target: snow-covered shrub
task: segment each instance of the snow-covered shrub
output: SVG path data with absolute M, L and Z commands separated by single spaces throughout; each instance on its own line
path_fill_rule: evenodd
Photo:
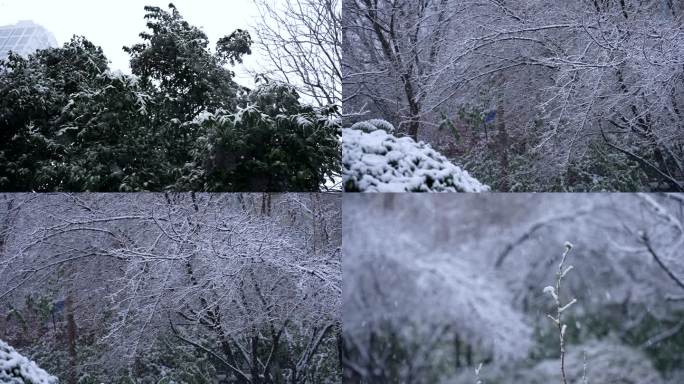
M 52 376 L 37 366 L 37 364 L 20 354 L 13 348 L 0 339 L 0 383 L 15 384 L 58 384 L 58 379 Z
M 347 377 L 350 382 L 412 382 L 416 384 L 438 383 L 440 379 L 452 376 L 468 361 L 478 362 L 489 359 L 502 363 L 524 359 L 532 343 L 532 330 L 523 314 L 511 305 L 512 297 L 509 288 L 494 275 L 483 270 L 479 265 L 454 256 L 451 252 L 436 251 L 399 225 L 390 225 L 393 220 L 369 219 L 358 220 L 352 219 L 354 230 L 346 231 L 343 243 L 345 248 L 345 286 L 342 303 L 345 344 L 348 358 Z M 382 216 L 365 205 L 356 205 L 356 211 L 372 217 Z M 473 371 L 469 369 L 467 380 L 457 382 L 473 384 Z
M 385 120 L 381 119 L 372 119 L 370 120 L 358 122 L 352 125 L 350 129 L 355 129 L 365 131 L 363 132 L 369 133 L 378 130 L 383 130 L 390 134 L 394 134 L 395 130 L 394 126 L 390 123 Z
M 468 172 L 453 164 L 445 157 L 423 142 L 416 142 L 408 137 L 397 138 L 385 129 L 392 130 L 387 122 L 380 120 L 372 120 L 355 124 L 352 128 L 343 129 L 343 179 L 346 192 L 485 192 L 490 189 L 468 174 Z

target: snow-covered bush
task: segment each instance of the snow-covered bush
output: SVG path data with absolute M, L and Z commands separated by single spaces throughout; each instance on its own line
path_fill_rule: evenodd
M 15 384 L 57 384 L 59 380 L 55 377 L 50 375 L 45 371 L 38 367 L 36 363 L 23 356 L 5 342 L 0 339 L 0 383 Z
M 352 125 L 351 129 L 361 130 L 368 133 L 378 130 L 383 130 L 390 134 L 394 134 L 395 130 L 394 126 L 390 123 L 382 119 L 372 119 L 370 120 L 358 122 Z
M 343 179 L 346 192 L 485 192 L 490 189 L 468 174 L 468 172 L 453 164 L 445 157 L 423 142 L 416 142 L 407 136 L 399 138 L 387 132 L 393 130 L 392 126 L 385 121 L 376 119 L 358 123 L 350 128 L 343 129 Z

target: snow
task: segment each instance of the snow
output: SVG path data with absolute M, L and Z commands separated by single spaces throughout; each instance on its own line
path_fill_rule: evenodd
M 216 116 L 212 113 L 206 110 L 201 110 L 193 120 L 192 123 L 200 125 L 211 119 L 215 117 Z
M 566 270 L 562 272 L 561 277 L 562 278 L 564 278 L 568 273 L 574 269 L 574 266 L 570 265 L 572 266 L 569 266 Z
M 677 338 L 654 342 L 671 330 L 680 330 L 681 303 L 663 299 L 677 289 L 673 280 L 665 278 L 659 266 L 639 246 L 638 229 L 648 228 L 649 238 L 656 239 L 663 255 L 668 255 L 668 265 L 678 276 L 683 270 L 678 230 L 634 193 L 622 196 L 587 195 L 471 194 L 455 200 L 406 194 L 377 196 L 371 199 L 358 193 L 345 196 L 343 227 L 344 267 L 344 325 L 350 341 L 360 340 L 352 361 L 380 369 L 427 364 L 424 371 L 413 370 L 415 383 L 477 383 L 471 366 L 457 365 L 452 334 L 445 333 L 443 344 L 431 345 L 433 335 L 444 323 L 454 327 L 461 344 L 473 346 L 472 365 L 487 359 L 480 375 L 484 383 L 548 384 L 560 382 L 559 333 L 564 327 L 568 384 L 580 384 L 585 351 L 588 383 L 663 383 L 684 383 L 684 374 L 660 368 L 668 364 L 679 367 Z M 567 262 L 562 268 L 561 305 L 556 304 L 559 250 L 564 246 L 574 248 L 572 273 Z M 674 218 L 682 206 L 674 195 L 652 197 Z M 374 331 L 380 341 L 399 333 L 403 338 L 387 341 L 376 348 L 361 336 Z M 384 350 L 417 353 L 385 362 L 380 359 Z M 502 251 L 511 245 L 516 248 L 506 263 L 496 266 Z M 406 382 L 407 373 L 400 371 L 386 381 Z M 558 308 L 562 313 L 560 325 L 556 319 Z M 520 345 L 531 346 L 529 355 Z M 551 312 L 553 323 L 544 317 Z M 366 356 L 379 356 L 376 362 Z
M 586 383 L 610 383 L 664 384 L 663 378 L 648 358 L 643 352 L 609 338 L 605 340 L 591 340 L 578 345 L 573 345 L 565 355 L 565 367 L 567 383 L 572 384 L 584 383 L 583 378 L 586 370 Z M 514 384 L 545 384 L 562 382 L 559 367 L 561 362 L 557 359 L 546 359 L 532 366 L 503 367 L 495 364 L 486 365 L 479 371 L 479 378 L 485 383 Z M 469 370 L 441 382 L 445 383 L 473 383 L 473 372 Z M 671 380 L 666 383 L 681 383 L 681 380 Z
M 557 310 L 561 313 L 564 312 L 570 308 L 570 307 L 576 303 L 577 303 L 577 299 L 575 298 L 572 299 L 572 300 L 562 307 Z
M 235 122 L 239 122 L 236 116 L 232 114 L 220 108 L 213 112 L 206 110 L 201 110 L 189 124 L 194 124 L 201 125 L 209 121 L 213 121 L 217 123 L 222 125 L 229 121 L 236 119 Z M 239 109 L 237 113 L 240 114 L 239 118 L 242 119 L 241 113 L 245 110 Z
M 550 286 L 546 286 L 543 290 L 543 292 L 549 295 L 555 300 L 557 299 L 557 295 L 556 295 L 554 287 Z
M 127 74 L 118 69 L 114 70 L 107 69 L 102 75 L 102 76 L 110 79 L 117 80 L 128 86 L 136 86 L 139 82 L 139 77 L 135 75 L 131 74 Z
M 368 133 L 378 130 L 383 130 L 388 133 L 394 134 L 395 130 L 394 126 L 390 123 L 384 120 L 380 119 L 372 119 L 367 121 L 358 122 L 351 126 L 351 129 L 361 130 Z
M 372 192 L 485 192 L 490 189 L 468 174 L 468 172 L 453 164 L 445 157 L 423 142 L 416 142 L 407 136 L 399 138 L 387 132 L 394 130 L 390 123 L 378 119 L 357 123 L 350 128 L 343 129 L 343 181 L 348 191 Z
M 35 362 L 31 361 L 17 352 L 16 350 L 0 339 L 0 383 L 15 384 L 58 384 L 58 379 L 52 376 L 37 366 Z
M 297 124 L 303 127 L 308 127 L 313 125 L 313 123 L 308 119 L 300 115 L 295 116 L 295 117 Z

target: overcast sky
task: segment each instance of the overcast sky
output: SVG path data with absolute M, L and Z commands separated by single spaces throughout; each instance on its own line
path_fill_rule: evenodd
M 166 8 L 170 0 L 116 0 L 112 1 L 94 0 L 0 0 L 0 25 L 13 24 L 20 20 L 31 20 L 43 26 L 53 33 L 60 45 L 67 41 L 74 35 L 84 35 L 95 44 L 101 46 L 111 62 L 111 68 L 129 73 L 128 56 L 121 48 L 125 45 L 129 46 L 141 41 L 137 34 L 146 30 L 144 16 L 144 5 L 151 5 Z M 258 12 L 252 0 L 172 0 L 174 4 L 189 23 L 203 29 L 210 39 L 212 48 L 220 37 L 227 35 L 238 28 L 250 30 L 250 26 L 254 24 Z M 249 85 L 253 82 L 244 68 L 236 68 L 240 84 Z M 244 64 L 248 67 L 254 67 L 254 61 L 248 58 Z

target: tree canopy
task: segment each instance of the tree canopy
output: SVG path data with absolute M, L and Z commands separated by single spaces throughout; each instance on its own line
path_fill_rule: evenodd
M 241 62 L 244 55 L 250 54 L 251 38 L 248 32 L 239 29 L 218 41 L 216 49 L 210 49 L 208 36 L 200 29 L 189 24 L 172 3 L 168 10 L 157 7 L 145 7 L 147 31 L 140 34 L 141 42 L 123 48 L 130 56 L 131 76 L 110 70 L 102 49 L 84 37 L 75 36 L 61 47 L 40 50 L 26 58 L 12 53 L 0 65 L 0 189 L 7 191 L 149 191 L 198 189 L 209 191 L 318 191 L 338 172 L 340 132 L 337 107 L 316 108 L 303 104 L 293 86 L 262 80 L 252 90 L 237 84 L 234 73 L 228 66 Z

